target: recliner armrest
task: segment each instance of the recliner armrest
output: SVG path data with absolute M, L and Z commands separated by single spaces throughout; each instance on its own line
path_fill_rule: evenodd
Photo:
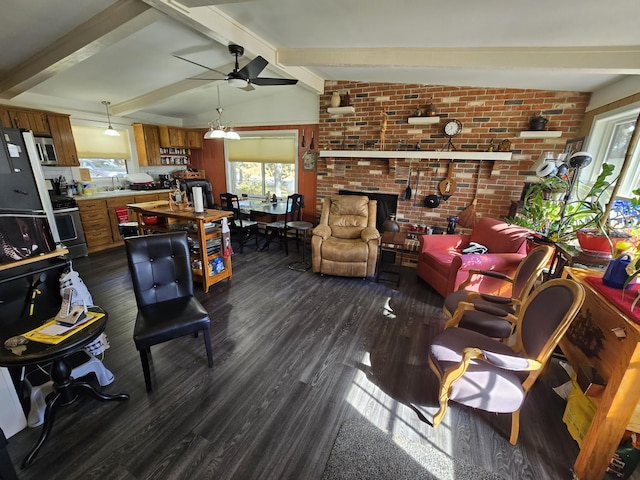
M 319 236 L 323 238 L 324 239 L 330 238 L 332 233 L 331 229 L 332 228 L 327 225 L 318 225 L 312 232 L 314 236 Z
M 380 234 L 376 228 L 372 227 L 365 227 L 361 232 L 361 239 L 365 242 L 366 242 L 380 238 Z

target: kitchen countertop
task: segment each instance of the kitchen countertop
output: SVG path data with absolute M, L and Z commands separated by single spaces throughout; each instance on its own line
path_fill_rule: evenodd
M 100 191 L 89 194 L 75 195 L 73 198 L 77 201 L 108 198 L 118 197 L 122 196 L 139 195 L 162 193 L 172 192 L 175 189 L 166 189 L 144 190 L 134 190 L 126 189 L 122 190 Z

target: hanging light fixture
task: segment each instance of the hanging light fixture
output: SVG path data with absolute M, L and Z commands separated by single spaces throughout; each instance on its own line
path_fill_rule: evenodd
M 108 121 L 108 126 L 106 130 L 104 132 L 105 135 L 112 136 L 120 136 L 119 132 L 112 127 L 110 120 L 110 115 L 109 108 L 110 102 L 108 101 L 103 101 L 101 102 L 104 106 L 105 105 Z
M 217 86 L 218 106 L 216 110 L 218 117 L 215 122 L 209 122 L 209 129 L 204 135 L 204 139 L 210 139 L 225 138 L 231 140 L 239 140 L 240 138 L 239 134 L 234 131 L 232 127 L 227 128 L 222 125 L 221 121 L 221 117 L 223 110 L 220 104 L 219 86 Z

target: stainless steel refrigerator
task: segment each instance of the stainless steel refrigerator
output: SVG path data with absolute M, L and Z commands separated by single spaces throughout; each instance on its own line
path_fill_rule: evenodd
M 36 150 L 32 132 L 0 127 L 0 263 L 6 263 L 49 252 L 55 249 L 60 240 L 50 200 Z

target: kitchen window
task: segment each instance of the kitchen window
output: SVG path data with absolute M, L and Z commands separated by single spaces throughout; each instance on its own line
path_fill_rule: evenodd
M 241 196 L 245 195 L 249 197 L 262 198 L 268 193 L 281 198 L 297 192 L 297 131 L 269 131 L 257 132 L 245 131 L 240 133 L 240 140 L 225 140 L 227 183 L 228 192 Z

